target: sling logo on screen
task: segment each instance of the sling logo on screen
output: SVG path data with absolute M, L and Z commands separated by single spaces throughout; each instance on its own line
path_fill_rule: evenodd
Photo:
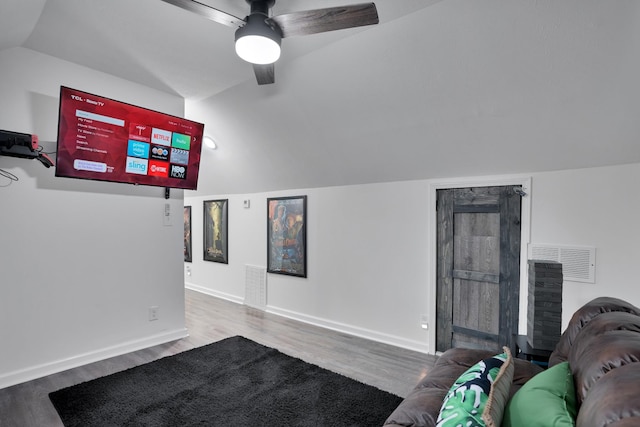
M 170 178 L 186 179 L 187 172 L 187 168 L 186 166 L 171 164 L 170 169 Z
M 125 172 L 130 173 L 142 175 L 147 175 L 148 165 L 148 160 L 145 160 L 132 157 L 127 157 L 126 167 Z

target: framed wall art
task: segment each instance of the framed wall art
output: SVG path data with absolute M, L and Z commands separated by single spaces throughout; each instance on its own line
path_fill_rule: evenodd
M 307 196 L 295 196 L 291 197 L 267 198 L 267 211 L 268 215 L 267 222 L 267 272 L 302 277 L 307 277 L 306 258 L 306 248 Z
M 191 227 L 191 206 L 184 206 L 184 262 L 192 262 L 192 250 Z
M 203 240 L 204 246 L 204 260 L 228 264 L 228 199 L 216 200 L 204 201 L 204 222 L 203 226 L 204 232 Z

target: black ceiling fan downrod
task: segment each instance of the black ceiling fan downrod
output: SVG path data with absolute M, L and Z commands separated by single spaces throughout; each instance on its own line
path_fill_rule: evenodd
M 245 0 L 250 6 L 250 15 L 257 14 L 262 14 L 269 18 L 269 11 L 271 7 L 275 4 L 275 0 Z

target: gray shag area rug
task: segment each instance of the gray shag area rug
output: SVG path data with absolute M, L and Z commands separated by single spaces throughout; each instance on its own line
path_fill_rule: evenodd
M 380 426 L 401 401 L 400 397 L 284 354 L 275 349 L 264 346 L 243 337 L 236 336 L 110 375 L 53 392 L 49 396 L 65 426 L 318 426 Z

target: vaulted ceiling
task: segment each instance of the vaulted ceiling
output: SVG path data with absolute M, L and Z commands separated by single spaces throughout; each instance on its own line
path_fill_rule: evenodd
M 640 85 L 640 2 L 629 0 L 377 0 L 380 25 L 283 40 L 283 55 L 276 65 L 276 84 L 258 87 L 251 66 L 236 57 L 233 47 L 234 29 L 210 21 L 158 0 L 4 0 L 0 17 L 0 50 L 21 46 L 186 98 L 186 116 L 206 123 L 206 132 L 218 141 L 218 150 L 203 153 L 199 193 L 220 194 L 430 178 L 521 173 L 640 162 Z M 277 0 L 274 14 L 360 2 L 349 0 Z M 243 0 L 200 0 L 234 15 L 244 17 L 249 7 Z

